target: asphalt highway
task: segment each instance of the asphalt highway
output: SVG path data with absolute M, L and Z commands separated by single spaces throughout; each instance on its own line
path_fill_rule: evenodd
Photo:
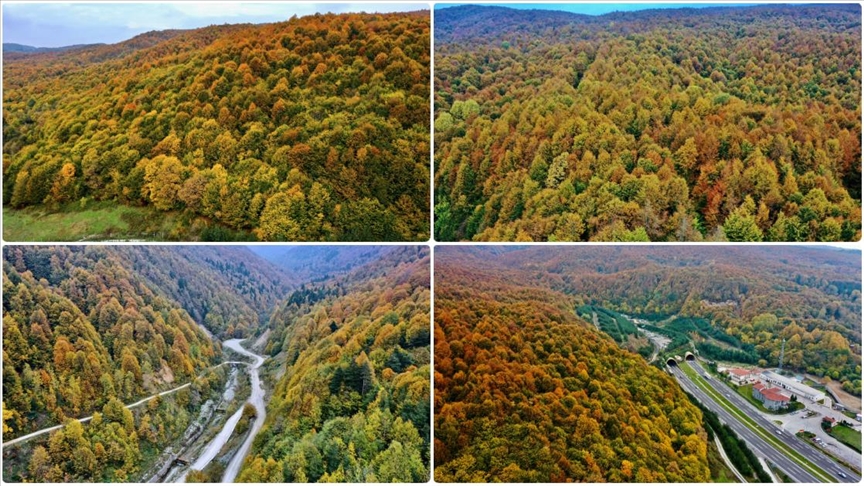
M 785 444 L 796 452 L 827 473 L 837 482 L 860 482 L 860 477 L 854 472 L 832 460 L 796 436 L 794 431 L 781 431 L 778 425 L 766 418 L 748 401 L 739 395 L 726 384 L 713 377 L 702 368 L 701 364 L 695 361 L 689 361 L 684 364 L 689 365 L 699 374 L 705 377 L 708 382 L 731 403 L 754 421 L 764 430 L 773 434 Z M 839 474 L 845 474 L 845 478 Z
M 761 456 L 769 460 L 796 482 L 805 483 L 823 482 L 800 466 L 762 438 L 758 436 L 749 428 L 732 415 L 724 408 L 692 382 L 688 376 L 678 367 L 674 365 L 671 369 L 672 374 L 677 378 L 682 387 L 694 396 L 707 408 L 716 413 L 721 421 L 729 426 L 748 446 L 757 456 Z

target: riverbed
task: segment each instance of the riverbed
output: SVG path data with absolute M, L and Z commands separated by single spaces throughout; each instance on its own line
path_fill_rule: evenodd
M 255 437 L 263 425 L 266 415 L 266 408 L 264 402 L 264 393 L 259 374 L 259 368 L 264 362 L 264 358 L 245 349 L 240 343 L 241 339 L 231 339 L 222 344 L 239 353 L 253 358 L 256 361 L 249 367 L 250 375 L 251 393 L 248 402 L 256 408 L 256 417 L 244 442 L 231 460 L 226 468 L 222 478 L 222 483 L 230 483 L 234 481 L 250 449 Z
M 258 432 L 263 425 L 266 413 L 263 388 L 261 383 L 258 369 L 264 362 L 264 358 L 245 349 L 241 344 L 241 338 L 223 341 L 222 345 L 242 355 L 253 358 L 254 363 L 243 363 L 249 369 L 251 394 L 246 402 L 252 405 L 256 410 L 256 418 L 250 428 L 246 438 L 227 466 L 222 478 L 222 483 L 230 483 L 234 481 L 253 442 Z M 224 446 L 231 438 L 242 415 L 244 407 L 242 405 L 226 422 L 222 429 L 207 445 L 200 453 L 192 464 L 175 482 L 181 483 L 185 482 L 188 472 L 193 469 L 201 471 L 216 458 Z M 233 395 L 233 387 L 228 387 L 226 394 L 230 391 Z

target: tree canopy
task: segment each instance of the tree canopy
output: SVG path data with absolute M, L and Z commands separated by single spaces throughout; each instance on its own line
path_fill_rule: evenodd
M 435 117 L 435 235 L 437 240 L 533 241 L 683 241 L 707 239 L 737 241 L 857 241 L 861 235 L 861 9 L 856 5 L 670 9 L 588 16 L 553 11 L 467 6 L 436 10 Z
M 262 240 L 426 240 L 429 226 L 429 13 L 314 15 L 272 24 L 215 26 L 187 31 L 167 31 L 145 34 L 119 44 L 46 53 L 8 56 L 4 60 L 3 120 L 4 204 L 14 209 L 44 204 L 50 208 L 79 201 L 106 200 L 126 205 L 149 205 L 159 211 L 179 212 L 186 233 L 205 225 L 229 228 Z
M 535 272 L 501 265 L 502 256 L 483 251 L 472 258 L 470 250 L 450 247 L 436 254 L 435 339 L 435 480 L 441 482 L 706 482 L 709 478 L 706 437 L 700 411 L 692 405 L 670 376 L 648 365 L 639 355 L 620 349 L 614 341 L 574 314 L 574 297 L 552 290 L 532 276 Z
M 428 249 L 408 247 L 390 252 L 373 265 L 367 265 L 331 282 L 305 286 L 291 294 L 272 315 L 269 326 L 271 332 L 265 351 L 284 365 L 284 372 L 277 376 L 265 423 L 237 479 L 242 482 L 425 482 L 429 479 L 430 317 L 430 274 Z

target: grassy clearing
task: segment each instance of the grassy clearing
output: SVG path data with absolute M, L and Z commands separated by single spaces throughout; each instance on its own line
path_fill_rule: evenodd
M 785 453 L 802 467 L 821 480 L 829 482 L 835 482 L 835 480 L 830 476 L 797 452 L 790 448 L 784 443 L 763 429 L 752 419 L 737 408 L 702 378 L 689 365 L 685 365 L 680 368 L 699 388 L 727 410 L 731 414 L 764 440 Z
M 256 236 L 246 231 L 229 229 L 202 218 L 191 218 L 178 212 L 163 212 L 147 207 L 135 207 L 120 205 L 110 201 L 90 202 L 85 205 L 76 202 L 53 210 L 45 206 L 25 208 L 18 210 L 3 206 L 3 240 L 10 242 L 66 242 L 120 240 L 165 241 L 257 241 Z
M 861 453 L 862 434 L 849 427 L 842 425 L 837 425 L 831 428 L 830 435 L 851 448 Z
M 72 204 L 53 210 L 43 206 L 17 210 L 3 206 L 3 237 L 5 241 L 24 242 L 104 240 L 111 239 L 154 239 L 161 232 L 166 233 L 173 227 L 175 218 L 172 214 L 158 213 L 150 208 L 130 207 L 107 202 L 91 203 L 82 208 L 80 204 Z

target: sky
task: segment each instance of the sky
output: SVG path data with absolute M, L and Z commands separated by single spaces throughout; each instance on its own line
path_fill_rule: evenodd
M 600 15 L 613 12 L 625 12 L 652 9 L 677 8 L 693 8 L 743 6 L 749 6 L 754 4 L 714 3 L 626 3 L 609 2 L 605 3 L 566 3 L 562 4 L 522 3 L 511 3 L 489 4 L 494 5 L 520 9 L 534 9 L 555 10 L 590 15 Z M 436 9 L 444 8 L 457 5 L 468 5 L 472 3 L 444 4 L 436 4 Z
M 43 47 L 58 47 L 78 44 L 101 43 L 116 43 L 152 30 L 187 29 L 227 23 L 265 23 L 288 20 L 292 15 L 304 16 L 320 12 L 388 12 L 427 9 L 429 4 L 393 3 L 367 3 L 249 2 L 184 2 L 97 3 L 3 3 L 2 37 L 4 42 Z

